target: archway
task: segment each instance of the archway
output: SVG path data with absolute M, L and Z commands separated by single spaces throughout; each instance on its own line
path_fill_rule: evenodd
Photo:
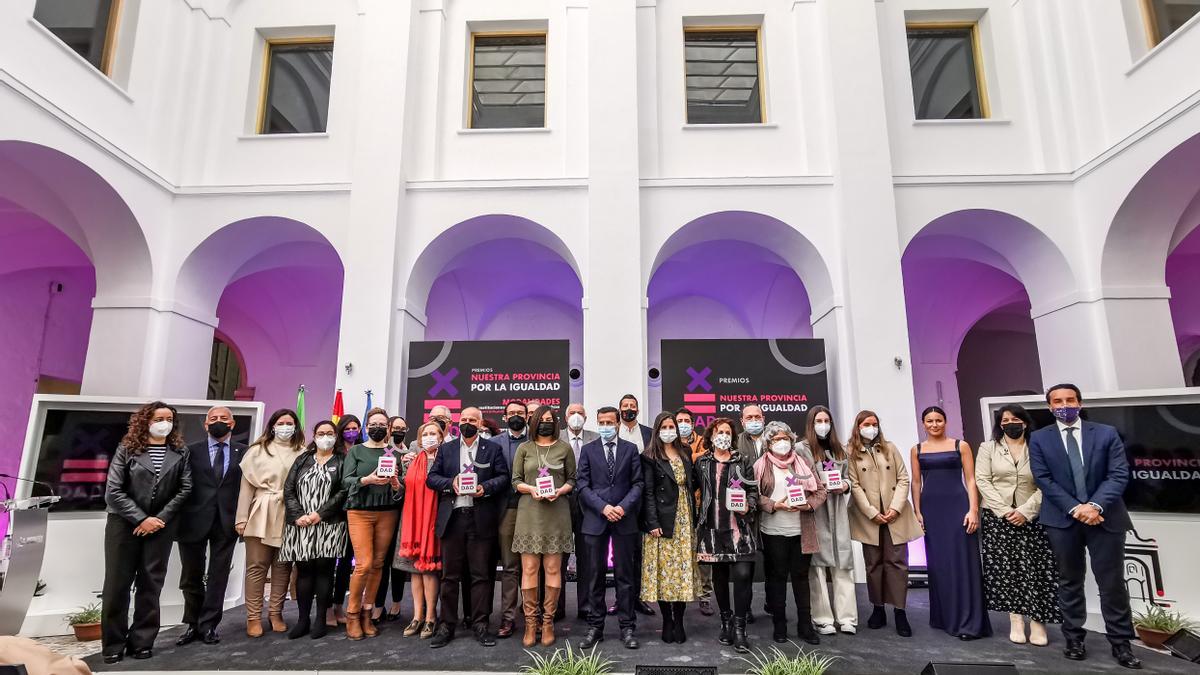
M 726 211 L 705 215 L 684 225 L 667 239 L 656 256 L 647 285 L 648 309 L 647 314 L 648 368 L 661 370 L 661 340 L 666 339 L 810 338 L 815 336 L 826 338 L 826 352 L 831 358 L 838 346 L 831 336 L 814 330 L 814 321 L 830 311 L 833 301 L 832 282 L 825 263 L 811 242 L 793 227 L 771 216 L 747 211 Z M 662 409 L 661 380 L 651 379 L 646 407 L 651 413 Z M 829 379 L 831 391 L 835 384 L 832 374 Z
M 234 391 L 236 397 L 263 401 L 268 410 L 295 406 L 298 386 L 305 385 L 309 422 L 323 418 L 331 408 L 334 395 L 343 280 L 342 261 L 333 246 L 313 227 L 288 218 L 261 216 L 230 223 L 209 236 L 189 255 L 180 269 L 176 297 L 199 314 L 216 316 L 219 328 L 217 338 L 228 346 L 240 375 L 240 387 Z M 221 357 L 222 351 L 217 347 L 210 356 Z M 380 307 L 380 316 L 386 316 L 387 308 Z

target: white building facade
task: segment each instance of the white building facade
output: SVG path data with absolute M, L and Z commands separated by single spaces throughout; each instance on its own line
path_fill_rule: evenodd
M 421 339 L 571 339 L 574 397 L 593 409 L 632 391 L 656 413 L 659 339 L 675 337 L 818 337 L 826 340 L 833 407 L 843 425 L 860 407 L 876 410 L 899 445 L 916 439 L 915 410 L 940 402 L 957 418 L 978 418 L 977 397 L 1033 390 L 1064 379 L 1095 391 L 1192 385 L 1200 339 L 1200 216 L 1200 32 L 1191 2 L 1144 0 L 130 0 L 101 4 L 108 20 L 89 57 L 68 46 L 43 0 L 0 3 L 0 243 L 0 307 L 8 316 L 0 344 L 11 357 L 0 427 L 18 433 L 34 391 L 197 398 L 238 395 L 285 407 L 306 384 L 312 421 L 343 388 L 348 412 L 361 410 L 366 389 L 377 403 L 398 410 L 405 398 L 406 344 Z M 324 89 L 299 116 L 324 126 L 315 132 L 271 133 L 270 78 L 284 78 L 288 47 L 332 44 Z M 924 89 L 921 31 L 961 31 L 958 56 L 940 63 L 948 72 L 969 60 L 966 107 L 943 111 Z M 534 47 L 526 95 L 490 99 L 481 81 L 489 45 Z M 703 44 L 725 31 L 750 42 L 724 51 L 750 56 L 750 72 L 703 80 Z M 478 128 L 517 103 L 540 110 L 539 125 Z M 274 110 L 288 118 L 282 92 Z

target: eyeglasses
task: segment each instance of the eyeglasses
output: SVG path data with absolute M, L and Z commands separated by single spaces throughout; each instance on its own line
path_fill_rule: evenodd
M 387 430 L 387 427 L 382 425 L 372 425 L 367 427 L 369 431 L 378 430 Z

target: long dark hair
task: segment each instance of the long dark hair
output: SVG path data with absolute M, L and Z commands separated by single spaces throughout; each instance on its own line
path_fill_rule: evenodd
M 560 431 L 560 419 L 557 410 L 551 406 L 543 404 L 537 407 L 532 415 L 530 425 L 532 428 L 530 438 L 535 440 L 538 436 L 537 427 L 541 422 L 547 411 L 551 414 L 554 427 L 550 438 L 558 440 Z
M 175 448 L 185 447 L 181 430 L 181 421 L 175 408 L 161 401 L 153 401 L 143 406 L 133 413 L 130 417 L 126 432 L 119 445 L 125 448 L 131 455 L 141 455 L 150 443 L 149 426 L 156 410 L 167 409 L 172 413 L 172 430 L 166 439 L 166 445 Z
M 348 414 L 340 417 L 336 426 L 337 434 L 334 449 L 335 452 L 340 452 L 344 455 L 347 451 L 344 435 L 345 428 L 351 423 L 356 423 L 359 427 L 359 441 L 362 437 L 362 423 L 356 415 Z
M 1027 443 L 1030 434 L 1034 427 L 1034 422 L 1032 417 L 1028 411 L 1022 406 L 1017 404 L 1006 404 L 996 411 L 994 418 L 994 423 L 992 433 L 992 440 L 998 442 L 1002 440 L 1005 436 L 1000 421 L 1006 411 L 1021 420 L 1025 426 L 1023 438 Z
M 650 444 L 643 450 L 643 456 L 655 460 L 670 461 L 666 452 L 666 445 L 659 436 L 659 431 L 664 421 L 671 420 L 674 424 L 674 415 L 669 412 L 661 412 L 654 419 Z M 671 444 L 682 458 L 685 454 L 690 455 L 690 450 L 683 446 L 681 439 L 677 437 Z
M 804 438 L 812 454 L 815 463 L 825 461 L 825 452 L 821 440 L 815 431 L 816 416 L 821 413 L 828 415 L 830 420 L 830 429 L 825 441 L 829 448 L 832 458 L 839 461 L 847 459 L 847 453 L 837 436 L 836 429 L 831 412 L 826 406 L 818 405 L 811 408 L 807 415 L 804 433 Z
M 315 441 L 318 430 L 323 426 L 330 426 L 335 432 L 335 443 L 332 449 L 333 454 L 345 454 L 344 448 L 339 448 L 336 438 L 337 434 L 337 426 L 330 420 L 321 420 L 314 425 L 312 431 L 312 441 L 308 444 L 307 449 L 315 453 L 317 449 Z
M 274 427 L 278 420 L 285 416 L 290 416 L 297 429 L 288 443 L 292 449 L 304 446 L 304 432 L 299 423 L 299 417 L 296 412 L 290 409 L 279 409 L 271 415 L 263 432 L 253 445 L 257 445 L 262 447 L 263 451 L 270 455 L 272 454 L 269 448 L 269 443 L 275 439 Z

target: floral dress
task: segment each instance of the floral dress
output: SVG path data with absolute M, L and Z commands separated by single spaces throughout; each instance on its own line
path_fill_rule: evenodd
M 674 536 L 670 538 L 644 535 L 641 600 L 648 602 L 690 602 L 699 595 L 699 570 L 696 561 L 692 526 L 688 501 L 691 497 L 687 490 L 684 464 L 678 457 L 670 460 L 676 483 L 680 486 L 675 518 Z

